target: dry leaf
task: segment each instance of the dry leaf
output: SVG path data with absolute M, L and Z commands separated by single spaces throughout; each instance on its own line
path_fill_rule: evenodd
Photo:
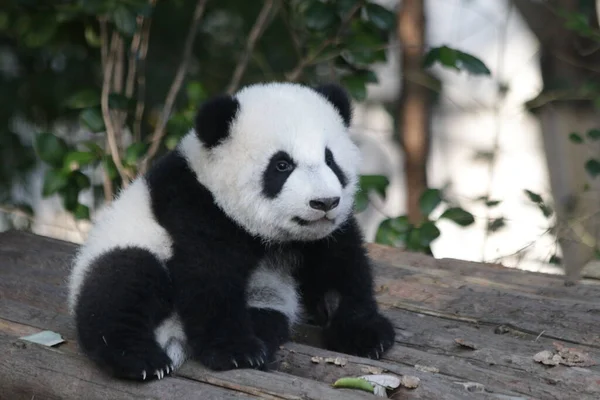
M 456 340 L 455 338 L 455 342 L 461 346 L 466 348 L 473 349 L 473 350 L 478 349 L 478 347 L 475 343 L 467 341 L 461 338 L 457 338 Z
M 384 370 L 382 368 L 370 366 L 367 366 L 367 367 L 360 368 L 362 372 L 372 374 L 379 374 L 383 373 Z
M 439 371 L 439 369 L 435 367 L 428 366 L 417 364 L 413 367 L 416 369 L 423 372 L 438 373 Z
M 311 362 L 318 364 L 322 361 L 322 357 L 317 356 L 313 356 L 312 358 L 311 356 Z
M 336 357 L 335 361 L 334 359 L 334 364 L 339 366 L 344 367 L 347 363 L 347 359 L 339 357 Z
M 64 340 L 61 335 L 57 333 L 52 331 L 46 330 L 47 331 L 42 331 L 34 334 L 22 337 L 20 339 L 39 344 L 50 347 L 60 344 L 64 342 Z
M 561 358 L 558 354 L 554 354 L 550 351 L 549 350 L 545 350 L 538 353 L 533 356 L 534 361 L 545 364 L 546 365 L 550 365 L 554 366 L 559 364 L 561 362 Z
M 559 343 L 555 342 L 554 345 L 561 359 L 559 363 L 569 366 L 576 366 L 583 367 L 592 366 L 597 364 L 594 360 L 589 354 L 575 348 L 569 348 Z
M 419 386 L 420 382 L 420 378 L 419 378 L 415 376 L 404 375 L 400 380 L 400 384 L 405 387 L 411 389 L 417 388 Z

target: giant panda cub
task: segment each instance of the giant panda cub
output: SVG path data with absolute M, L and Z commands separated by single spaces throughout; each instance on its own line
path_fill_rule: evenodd
M 98 366 L 114 376 L 138 380 L 159 379 L 173 372 L 187 359 L 193 359 L 216 371 L 237 368 L 265 368 L 280 345 L 289 340 L 290 331 L 302 312 L 314 317 L 323 328 L 324 343 L 328 349 L 378 359 L 395 341 L 394 327 L 378 310 L 373 291 L 373 279 L 359 227 L 352 214 L 360 154 L 348 135 L 352 107 L 346 93 L 338 85 L 326 84 L 314 88 L 296 84 L 274 83 L 248 86 L 233 96 L 220 96 L 206 102 L 198 112 L 194 127 L 175 149 L 156 162 L 146 175 L 137 178 L 97 217 L 86 243 L 79 248 L 69 280 L 69 307 L 74 316 L 80 347 Z

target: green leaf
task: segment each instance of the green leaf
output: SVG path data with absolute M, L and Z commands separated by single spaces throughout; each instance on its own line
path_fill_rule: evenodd
M 98 34 L 91 25 L 87 25 L 85 28 L 84 33 L 85 38 L 87 43 L 92 47 L 96 47 L 97 48 L 101 46 L 101 39 Z
M 132 144 L 126 149 L 124 161 L 128 166 L 134 166 L 141 157 L 145 154 L 149 147 L 149 145 L 145 143 L 141 142 L 137 142 Z
M 349 75 L 342 78 L 341 82 L 355 100 L 360 102 L 366 99 L 367 95 L 366 83 L 365 78 L 357 75 Z
M 491 75 L 491 72 L 485 64 L 479 59 L 469 54 L 462 52 L 458 52 L 458 64 L 459 68 L 464 70 L 474 75 Z
M 553 213 L 553 212 L 552 208 L 544 203 L 542 203 L 538 204 L 538 206 L 541 211 L 546 218 L 550 217 Z
M 335 3 L 337 7 L 338 11 L 342 16 L 346 16 L 351 10 L 354 7 L 358 4 L 360 0 L 337 0 Z
M 367 192 L 363 190 L 358 190 L 355 196 L 354 203 L 354 212 L 359 213 L 363 211 L 368 207 L 369 203 L 368 193 Z
M 429 216 L 442 201 L 441 192 L 439 189 L 426 189 L 421 195 L 419 201 L 419 205 L 421 213 L 425 216 Z
M 447 209 L 440 217 L 440 219 L 444 218 L 450 220 L 463 227 L 468 226 L 474 223 L 474 218 L 472 214 L 465 210 L 459 207 L 453 207 Z
M 207 95 L 201 82 L 197 81 L 193 81 L 188 84 L 186 88 L 187 96 L 190 103 L 200 103 L 206 99 Z
M 450 48 L 446 46 L 442 46 L 439 50 L 439 58 L 438 60 L 442 65 L 459 70 L 457 64 L 459 53 L 457 50 Z
M 538 194 L 526 189 L 524 191 L 531 201 L 537 204 L 542 203 L 543 203 L 543 201 L 542 197 Z
M 369 3 L 365 6 L 368 19 L 378 28 L 385 31 L 391 30 L 395 25 L 395 14 L 386 8 L 378 4 L 373 3 Z
M 592 129 L 587 132 L 587 136 L 591 139 L 595 141 L 596 140 L 600 140 L 600 129 Z
M 431 67 L 436 61 L 446 67 L 457 70 L 463 70 L 474 75 L 490 75 L 491 71 L 487 67 L 481 60 L 474 56 L 464 52 L 445 46 L 440 46 L 429 50 L 424 58 L 423 66 L 426 68 Z
M 316 31 L 325 29 L 334 23 L 337 17 L 336 11 L 333 7 L 328 4 L 319 1 L 315 1 L 305 10 L 306 25 L 309 29 L 316 30 Z
M 406 233 L 412 228 L 412 224 L 409 221 L 408 217 L 406 216 L 398 216 L 400 217 L 393 218 L 388 220 L 390 226 L 395 232 L 400 233 Z
M 440 236 L 440 232 L 436 225 L 432 222 L 425 222 L 419 229 L 419 238 L 421 246 L 425 247 L 428 246 L 436 239 Z
M 92 141 L 87 141 L 80 143 L 84 146 L 98 158 L 102 157 L 104 154 L 104 150 L 96 143 Z
M 80 171 L 76 170 L 71 172 L 68 178 L 69 180 L 69 186 L 75 186 L 79 191 L 87 189 L 91 186 L 91 182 L 89 177 Z
M 104 168 L 109 178 L 109 179 L 113 180 L 119 177 L 118 171 L 114 162 L 111 156 L 106 154 L 103 158 L 103 162 Z
M 74 214 L 75 218 L 78 220 L 89 220 L 90 218 L 90 212 L 89 207 L 86 206 L 82 204 L 78 203 L 75 209 Z
M 362 175 L 359 179 L 359 185 L 362 190 L 366 192 L 370 190 L 374 190 L 379 193 L 384 199 L 386 195 L 386 189 L 389 184 L 389 180 L 386 176 L 378 175 Z
M 64 157 L 65 157 L 69 149 L 66 143 L 63 139 L 56 136 L 50 133 L 40 133 L 35 139 L 35 149 L 41 160 L 56 168 L 62 166 Z
M 119 31 L 123 34 L 129 37 L 133 36 L 137 28 L 136 15 L 130 11 L 126 6 L 120 5 L 114 10 L 113 15 L 113 19 L 116 26 Z
M 87 108 L 81 111 L 79 115 L 79 120 L 82 125 L 88 129 L 93 133 L 103 132 L 105 128 L 103 117 L 101 111 L 99 107 L 94 107 L 92 108 Z
M 97 155 L 93 152 L 77 151 L 72 152 L 68 153 L 64 160 L 63 168 L 66 170 L 74 170 L 78 169 L 83 166 L 90 164 L 98 159 Z
M 74 212 L 78 204 L 78 200 L 79 190 L 75 183 L 70 183 L 59 192 L 63 198 L 63 205 L 65 209 L 71 212 Z
M 489 232 L 496 232 L 505 226 L 506 226 L 505 218 L 503 217 L 499 217 L 491 220 L 492 221 L 488 221 L 488 227 L 487 227 Z
M 415 251 L 420 251 L 422 250 L 421 239 L 421 234 L 420 229 L 415 227 L 408 232 L 408 235 L 406 243 L 406 247 L 408 250 Z
M 100 105 L 100 94 L 97 90 L 91 89 L 83 89 L 71 95 L 67 99 L 63 104 L 66 108 L 75 109 L 80 109 L 92 107 Z
M 68 182 L 68 174 L 60 169 L 48 169 L 45 174 L 42 193 L 43 197 L 47 197 L 59 191 L 67 186 Z
M 406 242 L 408 233 L 410 232 L 410 227 L 405 228 L 401 231 L 395 229 L 398 225 L 397 220 L 395 223 L 393 219 L 386 219 L 380 223 L 376 235 L 375 241 L 380 244 L 395 247 L 402 247 Z
M 588 174 L 593 178 L 597 177 L 600 173 L 600 162 L 596 159 L 591 159 L 587 160 L 584 166 Z
M 131 103 L 131 99 L 130 99 L 124 95 L 117 93 L 110 93 L 109 96 L 109 108 L 113 109 L 122 110 L 126 110 L 129 106 Z
M 569 134 L 569 140 L 573 143 L 579 144 L 584 142 L 583 138 L 577 133 L 574 132 Z

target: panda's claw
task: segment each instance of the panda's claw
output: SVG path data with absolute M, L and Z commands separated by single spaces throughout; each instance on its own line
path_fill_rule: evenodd
M 146 372 L 144 369 L 142 372 L 142 380 L 146 380 Z
M 239 368 L 239 366 L 236 360 L 234 358 L 232 361 L 236 368 Z

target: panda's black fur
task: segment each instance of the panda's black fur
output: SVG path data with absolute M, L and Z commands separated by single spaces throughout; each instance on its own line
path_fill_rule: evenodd
M 391 323 L 378 312 L 373 292 L 373 280 L 361 233 L 354 216 L 350 216 L 329 236 L 316 240 L 267 241 L 249 232 L 217 205 L 212 192 L 199 181 L 188 160 L 178 151 L 171 151 L 155 163 L 143 179 L 148 190 L 152 213 L 156 221 L 171 236 L 172 254 L 165 262 L 143 247 L 117 246 L 94 258 L 86 269 L 73 307 L 79 343 L 86 354 L 107 372 L 122 378 L 146 380 L 170 374 L 176 366 L 165 350 L 157 341 L 155 330 L 176 311 L 185 335 L 185 354 L 212 369 L 223 370 L 239 367 L 265 368 L 279 346 L 290 339 L 290 321 L 284 313 L 265 307 L 247 308 L 246 290 L 250 276 L 261 261 L 275 253 L 292 254 L 298 265 L 290 271 L 298 288 L 304 311 L 319 318 L 325 344 L 329 349 L 378 359 L 393 344 L 395 335 Z M 197 114 L 195 131 L 206 148 L 218 147 L 228 137 L 231 124 L 241 109 L 235 97 L 223 96 L 207 102 Z M 350 103 L 345 93 L 334 84 L 315 89 L 333 105 L 347 127 L 350 123 L 351 113 Z M 265 190 L 275 197 L 283 185 L 281 176 L 265 173 L 262 179 Z M 327 164 L 342 184 L 346 177 L 333 156 L 328 156 Z M 335 299 L 335 307 L 325 304 L 332 295 Z

